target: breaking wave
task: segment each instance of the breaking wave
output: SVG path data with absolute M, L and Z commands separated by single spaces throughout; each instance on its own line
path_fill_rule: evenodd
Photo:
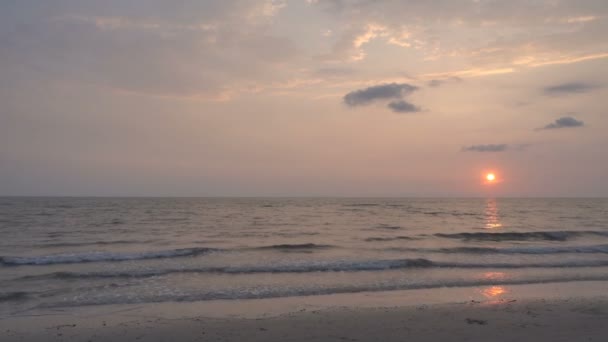
M 423 289 L 467 287 L 478 286 L 514 285 L 598 281 L 608 281 L 608 276 L 602 275 L 594 276 L 554 276 L 531 279 L 517 279 L 497 281 L 487 279 L 465 280 L 436 281 L 424 283 L 416 283 L 404 282 L 368 284 L 345 284 L 341 286 L 300 288 L 249 287 L 228 290 L 194 291 L 159 294 L 142 294 L 138 296 L 117 296 L 113 295 L 92 297 L 87 297 L 77 300 L 41 303 L 38 307 L 47 308 L 84 306 L 91 305 L 147 303 L 160 302 L 190 302 L 216 300 L 230 300 L 253 299 L 324 295 L 368 292 L 391 291 Z
M 486 247 L 463 247 L 441 248 L 398 248 L 391 248 L 387 250 L 403 252 L 441 253 L 456 254 L 528 254 L 532 255 L 555 254 L 608 254 L 608 244 L 603 245 L 577 246 L 537 246 L 515 247 L 500 248 Z
M 155 259 L 195 256 L 209 253 L 218 250 L 210 248 L 186 248 L 182 249 L 175 249 L 171 250 L 129 253 L 94 252 L 84 253 L 75 253 L 57 254 L 37 256 L 25 257 L 0 256 L 0 264 L 7 266 L 34 265 L 42 265 L 65 264 L 116 261 Z
M 256 247 L 253 249 L 266 250 L 303 250 L 320 249 L 324 249 L 334 247 L 330 245 L 323 245 L 311 243 L 304 243 L 302 244 L 279 244 L 266 246 Z
M 489 241 L 518 241 L 535 240 L 558 241 L 564 241 L 582 236 L 599 236 L 608 237 L 608 232 L 602 231 L 539 231 L 535 232 L 513 232 L 491 233 L 480 232 L 468 233 L 450 233 L 452 234 L 443 233 L 433 234 L 438 237 L 445 238 L 466 240 Z
M 555 262 L 513 263 L 478 263 L 436 262 L 426 259 L 392 259 L 388 260 L 342 261 L 295 263 L 288 263 L 269 265 L 257 265 L 181 268 L 123 272 L 119 271 L 99 272 L 55 272 L 46 274 L 25 276 L 15 280 L 67 279 L 114 278 L 140 278 L 155 277 L 178 273 L 202 273 L 235 274 L 280 273 L 344 272 L 380 271 L 417 268 L 460 268 L 464 269 L 497 268 L 507 269 L 534 268 L 565 268 L 588 267 L 608 267 L 608 260 L 573 261 Z

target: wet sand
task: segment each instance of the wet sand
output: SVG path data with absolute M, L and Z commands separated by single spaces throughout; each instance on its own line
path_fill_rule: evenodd
M 601 282 L 513 286 L 508 289 L 498 287 L 479 289 L 447 289 L 443 291 L 403 291 L 372 294 L 359 294 L 225 302 L 169 303 L 134 305 L 119 305 L 49 310 L 6 315 L 0 321 L 0 341 L 249 341 L 501 341 L 605 341 L 608 336 L 608 299 L 606 284 Z M 479 293 L 464 300 L 470 293 Z

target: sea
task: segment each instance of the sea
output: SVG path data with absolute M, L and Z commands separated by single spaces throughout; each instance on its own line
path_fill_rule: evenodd
M 41 309 L 120 304 L 252 299 L 420 289 L 466 287 L 487 289 L 489 297 L 499 295 L 505 285 L 573 282 L 606 281 L 608 289 L 608 199 L 541 199 L 489 198 L 455 199 L 427 198 L 42 198 L 0 197 L 0 312 L 6 314 Z

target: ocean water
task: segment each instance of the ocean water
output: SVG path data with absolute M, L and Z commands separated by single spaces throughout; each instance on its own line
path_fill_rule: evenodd
M 92 305 L 184 301 L 229 300 L 375 291 L 454 287 L 486 287 L 490 297 L 501 293 L 504 285 L 565 282 L 606 281 L 608 289 L 608 199 L 380 199 L 376 198 L 328 199 L 251 198 L 235 199 L 187 198 L 0 198 L 0 312 L 7 313 L 46 308 L 59 308 Z

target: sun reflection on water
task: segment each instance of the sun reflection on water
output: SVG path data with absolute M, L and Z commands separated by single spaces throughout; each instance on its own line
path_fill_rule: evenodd
M 481 293 L 486 297 L 490 299 L 499 299 L 500 297 L 508 292 L 506 288 L 502 286 L 492 286 L 482 290 Z
M 486 205 L 484 213 L 485 219 L 485 229 L 497 229 L 503 227 L 500 221 L 498 208 L 496 199 L 486 199 Z
M 483 272 L 482 278 L 488 280 L 503 280 L 507 277 L 506 273 L 502 272 L 485 272 L 484 274 Z
M 490 300 L 492 300 L 488 303 L 500 303 L 504 301 L 504 296 L 510 292 L 506 287 L 498 285 L 493 285 L 479 289 L 480 294 Z M 487 281 L 498 282 L 503 281 L 509 278 L 508 274 L 504 272 L 484 272 L 478 277 Z

